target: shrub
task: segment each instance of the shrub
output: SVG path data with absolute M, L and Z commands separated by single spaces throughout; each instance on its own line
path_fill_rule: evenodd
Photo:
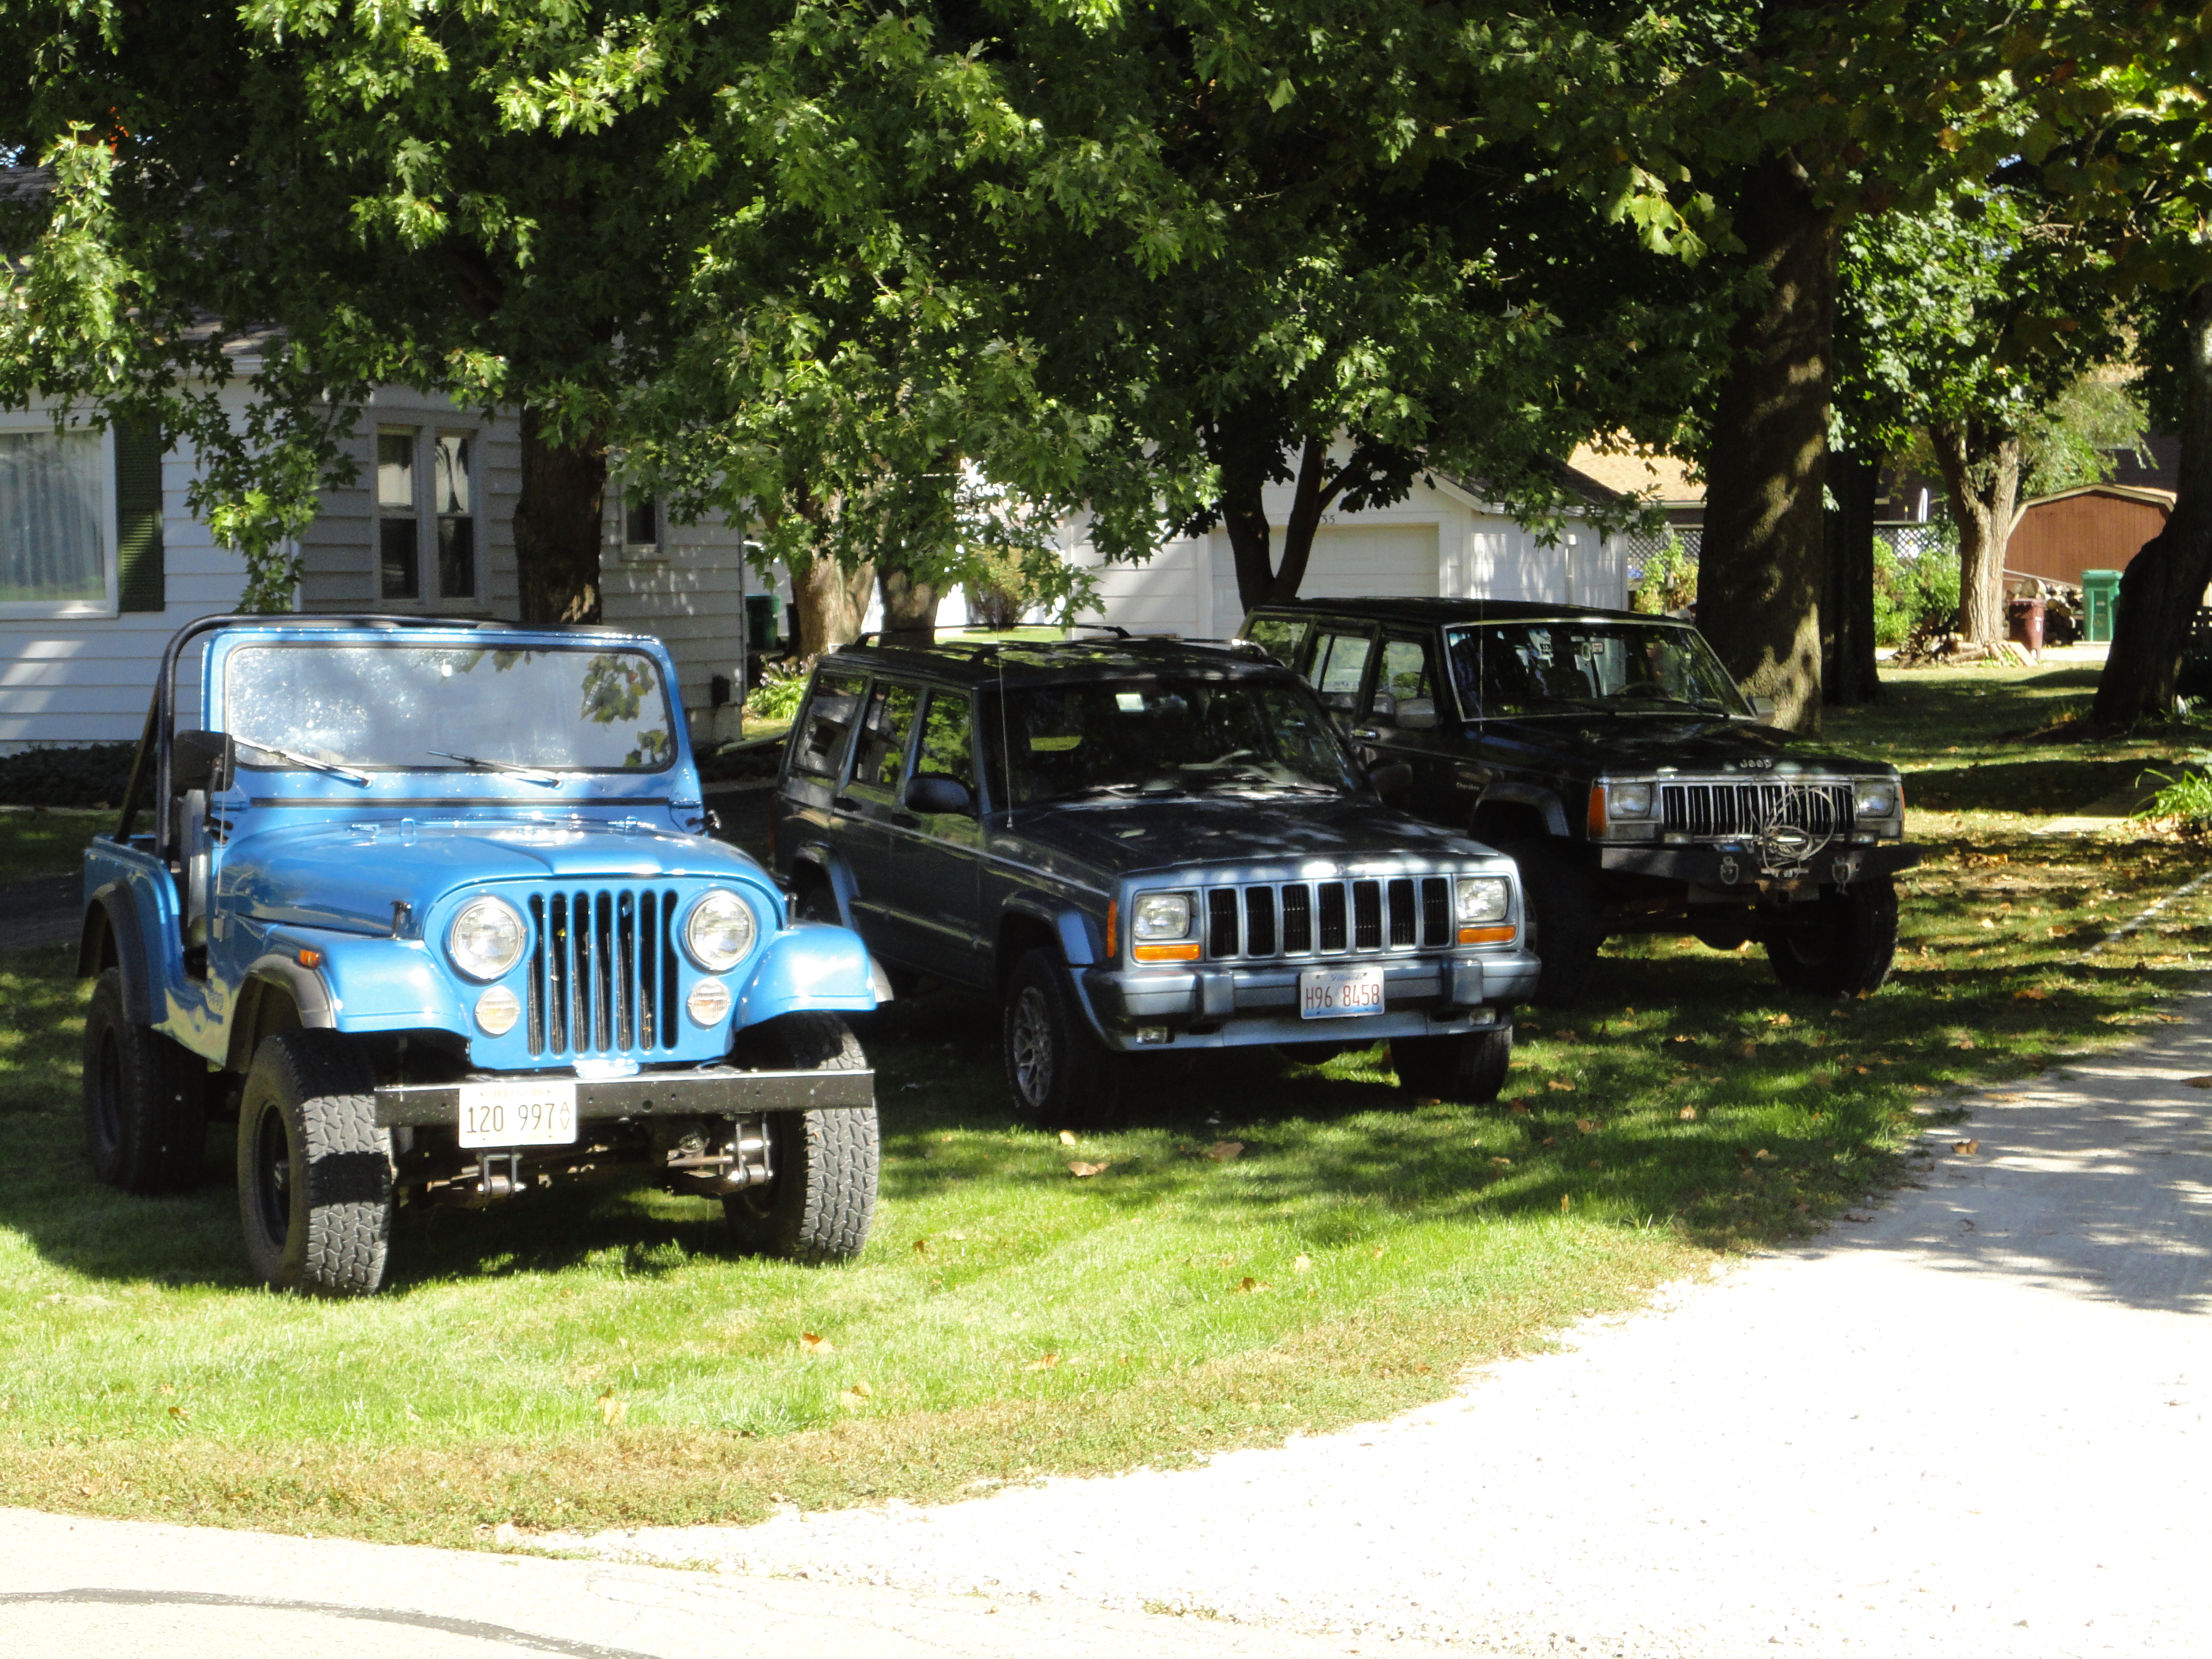
M 1696 602 L 1698 586 L 1698 563 L 1678 536 L 1670 533 L 1659 550 L 1646 562 L 1632 597 L 1632 607 L 1640 613 L 1659 615 L 1680 610 Z
M 744 712 L 748 717 L 765 720 L 787 720 L 795 717 L 804 697 L 808 678 L 816 659 L 809 658 L 769 664 L 763 669 L 761 683 L 744 699 Z
M 2212 775 L 2203 771 L 2184 770 L 2174 775 L 2153 769 L 2147 775 L 2160 779 L 2164 786 L 2131 817 L 2131 821 L 2165 824 L 2185 836 L 2201 838 L 2212 834 Z M 2212 763 L 2212 754 L 2200 751 L 2189 758 L 2199 763 Z
M 42 746 L 0 757 L 0 805 L 88 808 L 118 806 L 127 787 L 138 746 L 134 743 L 120 742 L 66 746 Z
M 1875 604 L 1876 642 L 1884 648 L 1902 645 L 1916 626 L 1924 625 L 1933 632 L 1947 631 L 1960 603 L 1960 566 L 1955 546 L 1940 544 L 1909 559 L 1900 558 L 1888 542 L 1877 537 L 1875 550 Z

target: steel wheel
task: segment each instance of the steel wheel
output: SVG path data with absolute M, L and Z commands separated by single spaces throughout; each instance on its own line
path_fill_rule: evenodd
M 291 1213 L 291 1152 L 281 1109 L 272 1102 L 264 1109 L 254 1133 L 251 1172 L 252 1213 L 270 1252 L 281 1255 L 289 1236 Z

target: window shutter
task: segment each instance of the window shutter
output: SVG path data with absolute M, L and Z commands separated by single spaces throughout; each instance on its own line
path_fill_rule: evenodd
M 118 547 L 119 610 L 124 612 L 161 611 L 166 608 L 161 463 L 164 447 L 156 423 L 118 422 L 114 426 L 115 481 Z

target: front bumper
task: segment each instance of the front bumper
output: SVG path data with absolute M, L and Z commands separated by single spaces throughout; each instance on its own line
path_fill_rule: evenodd
M 874 1104 L 872 1070 L 771 1072 L 708 1066 L 676 1071 L 641 1073 L 624 1079 L 576 1080 L 578 1118 L 586 1121 L 654 1117 L 739 1117 L 772 1113 L 867 1108 Z M 375 1091 L 378 1127 L 453 1125 L 459 1121 L 459 1084 L 380 1085 Z M 475 1080 L 511 1082 L 542 1078 L 567 1081 L 575 1077 L 571 1071 L 489 1074 Z
M 1759 891 L 1814 885 L 1844 886 L 1863 876 L 1893 873 L 1917 865 L 1919 850 L 1898 841 L 1838 845 L 1824 848 L 1809 860 L 1803 874 L 1794 877 L 1770 876 L 1760 872 L 1757 850 L 1747 842 L 1676 846 L 1605 846 L 1600 849 L 1600 868 L 1607 872 L 1650 877 L 1702 887 L 1742 890 L 1747 897 Z
M 1220 1047 L 1450 1034 L 1496 1024 L 1498 1008 L 1533 996 L 1540 970 L 1536 957 L 1523 951 L 1390 960 L 1355 957 L 1253 965 L 1203 964 L 1182 971 L 1096 967 L 1083 972 L 1079 981 L 1099 1034 L 1113 1048 L 1149 1048 L 1158 1044 L 1137 1042 L 1137 1027 L 1165 1028 L 1170 1048 Z M 1384 1008 L 1380 1013 L 1336 1019 L 1301 1018 L 1298 982 L 1301 969 L 1381 967 L 1384 973 Z

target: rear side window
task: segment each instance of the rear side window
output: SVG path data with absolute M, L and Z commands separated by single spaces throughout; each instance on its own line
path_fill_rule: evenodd
M 915 771 L 917 775 L 935 775 L 954 779 L 974 791 L 976 783 L 972 745 L 970 704 L 966 694 L 937 690 L 930 695 Z
M 1372 635 L 1364 634 L 1323 633 L 1307 677 L 1328 708 L 1346 714 L 1353 711 L 1374 644 Z
M 1250 618 L 1241 631 L 1241 636 L 1261 647 L 1279 663 L 1295 669 L 1313 624 L 1309 618 L 1261 614 Z
M 864 723 L 852 781 L 857 786 L 887 790 L 896 789 L 902 770 L 908 738 L 921 697 L 917 687 L 881 683 L 877 686 Z
M 818 673 L 811 696 L 798 723 L 792 751 L 792 764 L 794 770 L 833 778 L 841 771 L 850 742 L 866 683 L 858 673 Z

